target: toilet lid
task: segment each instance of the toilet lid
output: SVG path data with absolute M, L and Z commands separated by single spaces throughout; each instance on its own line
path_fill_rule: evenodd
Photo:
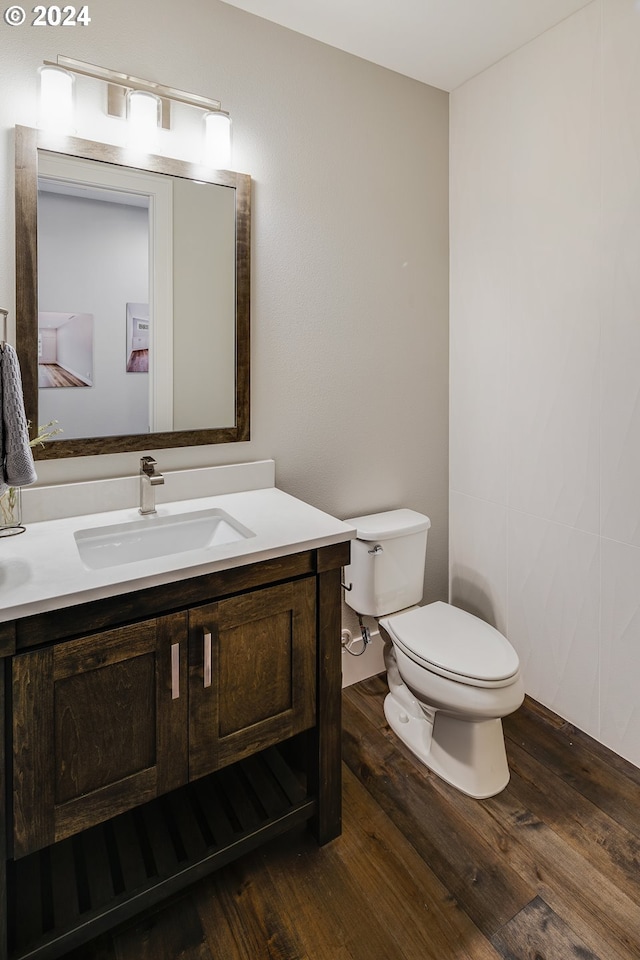
M 478 682 L 493 682 L 506 680 L 514 676 L 520 667 L 517 654 L 509 642 L 499 631 L 480 619 L 458 608 L 440 601 L 388 618 L 381 622 L 401 649 L 415 661 L 440 674 Z

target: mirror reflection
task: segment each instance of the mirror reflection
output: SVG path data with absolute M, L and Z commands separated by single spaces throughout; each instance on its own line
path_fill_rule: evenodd
M 248 176 L 224 173 L 222 181 L 195 177 L 202 169 L 159 158 L 148 158 L 157 169 L 134 168 L 123 162 L 122 151 L 68 138 L 65 149 L 50 149 L 40 133 L 17 128 L 18 171 L 33 150 L 33 187 L 16 176 L 17 210 L 29 210 L 29 188 L 34 190 L 36 216 L 16 218 L 17 251 L 30 243 L 30 229 L 37 238 L 37 268 L 28 273 L 18 256 L 18 343 L 27 403 L 32 392 L 37 415 L 28 410 L 32 423 L 56 419 L 64 431 L 51 444 L 48 456 L 248 439 Z M 24 310 L 32 296 L 36 304 L 36 322 L 30 325 Z

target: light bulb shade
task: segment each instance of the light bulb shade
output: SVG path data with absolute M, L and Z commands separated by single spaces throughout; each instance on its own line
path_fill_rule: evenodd
M 40 100 L 39 123 L 40 128 L 61 133 L 73 133 L 74 100 L 73 96 L 74 88 L 74 76 L 64 69 L 53 66 L 44 66 L 39 69 L 40 79 Z
M 231 120 L 227 113 L 219 112 L 209 112 L 204 115 L 204 150 L 203 161 L 205 165 L 217 169 L 228 169 L 231 162 Z
M 129 138 L 130 145 L 137 148 L 148 150 L 155 146 L 157 139 L 161 105 L 160 98 L 150 93 L 132 90 L 128 95 L 128 106 Z

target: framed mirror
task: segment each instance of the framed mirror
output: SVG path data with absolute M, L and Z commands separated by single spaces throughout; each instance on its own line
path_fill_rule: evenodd
M 250 176 L 148 155 L 141 160 L 125 149 L 70 137 L 55 137 L 30 128 L 16 126 L 16 345 L 22 372 L 25 409 L 33 431 L 54 418 L 63 431 L 44 446 L 33 449 L 36 460 L 249 440 L 250 274 Z

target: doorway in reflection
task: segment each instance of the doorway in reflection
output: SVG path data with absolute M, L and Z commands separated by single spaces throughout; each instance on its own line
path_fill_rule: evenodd
M 63 439 L 150 432 L 149 347 L 149 197 L 40 177 L 38 186 L 39 310 L 39 417 L 44 423 L 55 418 L 63 429 Z M 146 359 L 137 363 L 142 374 L 133 376 L 129 371 L 134 340 Z M 72 384 L 90 388 L 79 391 L 50 388 Z M 142 335 L 145 339 L 144 346 L 137 343 Z

